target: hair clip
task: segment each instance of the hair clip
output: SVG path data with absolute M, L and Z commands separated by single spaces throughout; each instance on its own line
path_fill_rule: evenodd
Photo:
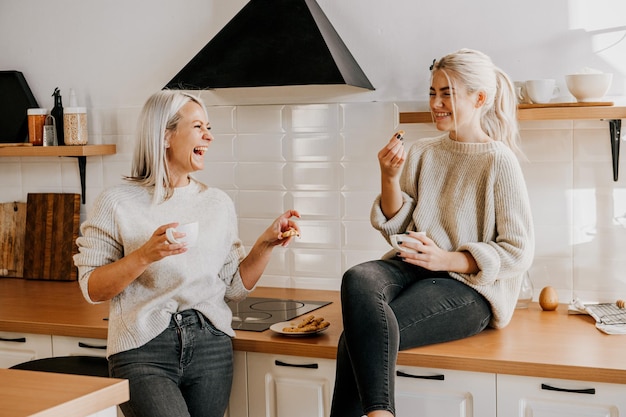
M 433 61 L 429 68 L 430 71 L 432 71 L 434 67 L 436 60 L 437 59 L 433 59 Z

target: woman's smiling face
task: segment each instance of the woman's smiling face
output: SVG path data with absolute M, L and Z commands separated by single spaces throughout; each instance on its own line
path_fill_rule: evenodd
M 455 77 L 451 74 L 446 75 L 443 71 L 438 70 L 433 73 L 430 90 L 430 107 L 437 129 L 441 131 L 446 131 L 454 133 L 453 137 L 456 136 L 457 131 L 462 131 L 464 127 L 468 127 L 476 121 L 476 104 L 478 97 L 478 93 L 468 93 L 466 87 L 453 78 Z
M 188 183 L 187 176 L 189 173 L 204 169 L 204 155 L 208 148 L 209 143 L 213 140 L 210 130 L 211 128 L 203 108 L 197 103 L 190 101 L 179 110 L 180 119 L 174 131 L 169 131 L 166 140 L 169 145 L 167 149 L 167 158 L 171 179 L 174 186 L 182 186 Z

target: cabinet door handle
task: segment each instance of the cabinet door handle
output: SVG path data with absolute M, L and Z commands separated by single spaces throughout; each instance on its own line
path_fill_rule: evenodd
M 26 343 L 26 339 L 25 337 L 17 338 L 6 338 L 0 337 L 0 341 L 9 342 L 22 343 Z
M 414 375 L 410 374 L 400 371 L 396 371 L 396 375 L 402 377 L 414 378 L 418 379 L 437 380 L 445 380 L 445 376 L 442 374 L 433 375 L 429 376 L 421 375 Z
M 106 350 L 107 348 L 107 346 L 106 345 L 102 346 L 90 345 L 82 342 L 78 342 L 78 346 L 82 348 L 88 348 L 95 349 Z
M 284 362 L 279 360 L 275 360 L 275 365 L 278 366 L 290 367 L 303 368 L 314 369 L 318 369 L 319 367 L 317 363 L 305 364 L 292 364 Z
M 586 394 L 595 395 L 595 388 L 581 389 L 569 389 L 554 387 L 550 385 L 545 384 L 541 383 L 541 389 L 546 390 L 557 391 L 562 392 L 575 393 Z

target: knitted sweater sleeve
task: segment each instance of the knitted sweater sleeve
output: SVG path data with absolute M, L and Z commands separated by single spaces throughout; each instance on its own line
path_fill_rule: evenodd
M 238 222 L 234 205 L 229 204 L 228 217 L 231 226 L 233 241 L 231 245 L 230 250 L 219 273 L 219 278 L 223 281 L 226 286 L 225 295 L 225 300 L 239 301 L 245 298 L 254 288 L 247 290 L 243 284 L 239 269 L 239 265 L 246 255 L 244 247 L 238 236 Z
M 245 256 L 245 252 L 243 246 L 238 239 L 232 246 L 227 258 L 219 274 L 219 276 L 226 285 L 225 298 L 227 300 L 239 301 L 245 298 L 254 288 L 247 290 L 244 285 L 239 270 L 239 265 Z

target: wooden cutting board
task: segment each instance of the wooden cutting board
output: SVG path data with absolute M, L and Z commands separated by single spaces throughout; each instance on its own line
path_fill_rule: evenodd
M 31 279 L 71 281 L 77 280 L 77 269 L 74 265 L 72 256 L 78 252 L 76 241 L 79 233 L 80 215 L 80 195 L 64 193 L 30 193 L 27 197 L 24 258 L 24 278 Z
M 19 277 L 23 277 L 23 272 L 24 260 L 23 255 L 25 236 L 26 210 L 26 203 L 20 202 L 13 202 L 9 203 L 0 203 L 0 276 Z

